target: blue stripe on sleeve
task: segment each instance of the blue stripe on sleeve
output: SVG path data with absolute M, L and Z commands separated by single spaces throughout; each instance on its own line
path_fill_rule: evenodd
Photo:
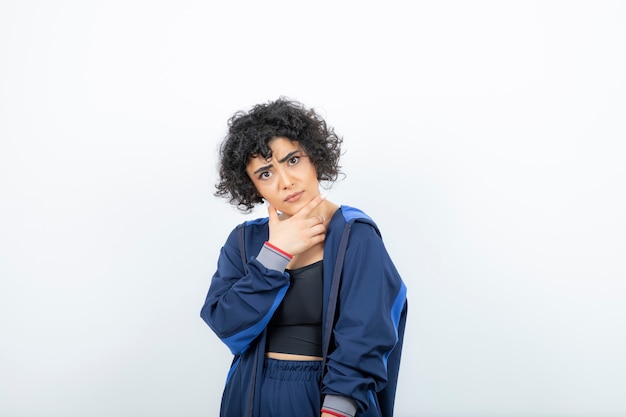
M 399 292 L 392 306 L 391 313 L 391 319 L 394 326 L 396 343 L 397 343 L 398 339 L 398 328 L 401 315 L 405 303 L 406 297 L 407 289 L 403 282 L 401 283 L 401 287 Z M 393 349 L 393 348 L 385 353 L 383 357 L 385 368 L 387 368 L 387 360 Z M 394 345 L 395 348 L 395 342 Z
M 284 297 L 289 285 L 287 285 L 280 289 L 275 299 L 273 304 L 267 314 L 262 319 L 252 326 L 247 328 L 242 331 L 222 340 L 229 348 L 233 354 L 241 353 L 246 350 L 252 340 L 262 332 L 269 322 L 274 312 L 278 307 Z

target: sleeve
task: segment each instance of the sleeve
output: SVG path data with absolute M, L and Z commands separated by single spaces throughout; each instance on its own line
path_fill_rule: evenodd
M 244 269 L 238 243 L 237 228 L 230 235 L 220 252 L 216 271 L 212 278 L 205 303 L 201 310 L 201 317 L 234 354 L 243 353 L 267 325 L 284 296 L 289 285 L 289 276 L 284 270 L 288 262 L 280 253 L 265 245 L 261 249 L 258 256 L 250 259 Z
M 374 393 L 381 391 L 387 384 L 387 360 L 398 341 L 398 330 L 400 319 L 406 300 L 406 288 L 390 258 L 379 235 L 371 228 L 371 232 L 359 233 L 357 239 L 349 245 L 345 258 L 341 285 L 337 308 L 337 317 L 333 333 L 334 342 L 328 355 L 327 370 L 323 383 L 322 393 L 333 399 L 335 395 L 353 399 L 359 412 L 366 410 Z

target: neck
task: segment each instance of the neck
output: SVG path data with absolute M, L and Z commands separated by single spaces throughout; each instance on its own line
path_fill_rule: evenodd
M 312 213 L 312 216 L 321 216 L 325 219 L 325 223 L 327 226 L 332 217 L 339 207 L 340 206 L 330 201 L 326 200 Z

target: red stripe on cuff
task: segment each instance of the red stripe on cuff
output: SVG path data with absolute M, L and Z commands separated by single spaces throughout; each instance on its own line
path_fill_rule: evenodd
M 273 245 L 268 242 L 265 242 L 265 246 L 266 245 L 284 255 L 290 259 L 294 258 L 292 257 L 294 256 L 290 254 Z
M 321 412 L 331 414 L 338 417 L 346 417 L 346 415 L 333 410 L 329 410 L 329 409 L 322 408 Z

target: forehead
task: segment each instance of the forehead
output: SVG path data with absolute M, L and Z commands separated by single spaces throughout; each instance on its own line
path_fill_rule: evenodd
M 252 154 L 248 159 L 248 165 L 254 161 L 265 164 L 273 161 L 274 160 L 278 161 L 288 154 L 297 150 L 300 150 L 300 146 L 298 141 L 293 141 L 289 139 L 280 137 L 281 138 L 275 138 L 269 141 L 268 146 L 268 151 L 266 155 L 259 153 Z

